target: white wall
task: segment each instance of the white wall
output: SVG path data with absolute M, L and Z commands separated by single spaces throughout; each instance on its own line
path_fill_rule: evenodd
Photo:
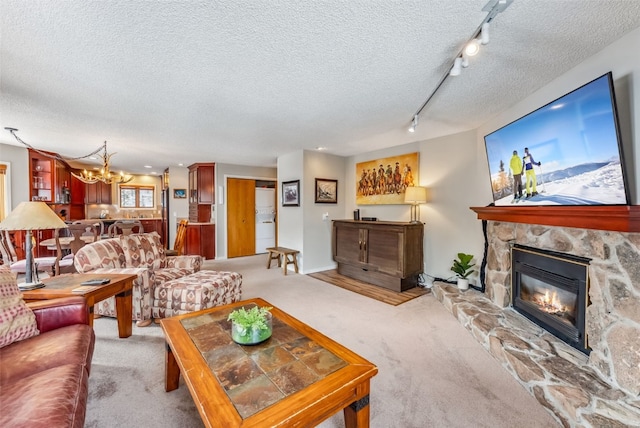
M 424 254 L 426 279 L 430 282 L 430 277 L 450 278 L 455 274 L 449 270 L 458 252 L 474 254 L 477 267 L 482 262 L 484 247 L 484 238 L 482 232 L 482 223 L 469 207 L 476 206 L 487 206 L 492 200 L 489 177 L 482 181 L 483 171 L 488 165 L 479 163 L 477 159 L 484 157 L 484 145 L 481 153 L 476 146 L 476 131 L 462 133 L 420 142 L 421 162 L 420 184 L 428 188 L 429 202 L 422 206 L 422 220 L 425 224 L 425 237 Z M 469 279 L 472 284 L 478 284 L 477 271 Z
M 11 164 L 11 211 L 21 202 L 29 200 L 29 180 L 28 152 L 26 148 L 4 144 L 0 144 L 0 160 Z
M 168 248 L 173 248 L 177 230 L 177 225 L 180 219 L 189 217 L 189 206 L 188 193 L 187 194 L 187 198 L 181 199 L 177 199 L 173 198 L 173 193 L 174 189 L 185 189 L 188 191 L 188 167 L 169 167 L 169 203 L 168 218 L 169 238 Z
M 304 221 L 303 209 L 307 202 L 306 198 L 304 168 L 304 152 L 301 150 L 278 157 L 277 162 L 277 178 L 278 182 L 277 221 L 278 225 L 277 240 L 277 245 L 302 251 L 303 247 Z M 291 181 L 293 180 L 300 180 L 300 206 L 296 207 L 290 206 L 282 207 L 282 182 Z M 301 253 L 298 258 L 298 264 L 303 273 L 305 255 Z
M 345 189 L 348 185 L 345 180 L 345 172 L 346 158 L 315 151 L 304 151 L 304 177 L 302 194 L 303 200 L 303 216 L 304 222 L 303 226 L 304 240 L 302 252 L 305 261 L 302 271 L 304 273 L 311 273 L 336 268 L 336 263 L 332 260 L 331 241 L 332 220 L 345 218 L 345 208 L 346 204 Z M 338 180 L 338 204 L 315 203 L 315 178 L 332 179 Z M 323 214 L 328 213 L 328 218 L 324 221 Z

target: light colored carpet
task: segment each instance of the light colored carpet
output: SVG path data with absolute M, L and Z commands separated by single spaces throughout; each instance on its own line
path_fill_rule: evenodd
M 559 425 L 517 381 L 491 357 L 430 293 L 398 306 L 389 305 L 304 275 L 283 275 L 281 270 L 265 268 L 266 255 L 205 262 L 205 269 L 238 271 L 243 274 L 243 298 L 260 297 L 358 353 L 378 366 L 380 372 L 372 380 L 370 401 L 371 409 L 371 426 L 375 428 L 470 427 L 551 427 Z M 134 327 L 133 336 L 127 339 L 118 339 L 115 319 L 99 318 L 95 324 L 97 338 L 90 380 L 86 427 L 201 427 L 202 423 L 187 388 L 182 381 L 179 390 L 164 393 L 164 343 L 161 329 L 157 324 L 144 328 Z M 322 428 L 344 427 L 343 415 L 339 413 L 321 424 Z

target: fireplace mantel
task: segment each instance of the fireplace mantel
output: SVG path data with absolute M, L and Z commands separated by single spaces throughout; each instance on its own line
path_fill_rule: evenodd
M 625 232 L 640 232 L 640 205 L 625 205 L 623 206 L 528 206 L 524 207 L 503 206 L 471 207 L 479 219 L 492 221 L 543 225 Z

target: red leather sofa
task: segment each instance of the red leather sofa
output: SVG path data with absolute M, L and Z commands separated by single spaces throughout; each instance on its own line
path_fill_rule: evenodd
M 89 325 L 89 310 L 84 299 L 79 297 L 47 300 L 28 304 L 35 314 L 40 334 L 11 344 L 0 349 L 0 427 L 47 427 L 83 427 L 85 418 L 88 393 L 88 380 L 95 341 L 93 329 Z

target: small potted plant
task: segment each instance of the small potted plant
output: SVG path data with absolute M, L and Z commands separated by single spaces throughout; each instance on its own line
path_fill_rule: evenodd
M 268 339 L 272 334 L 272 314 L 270 313 L 271 307 L 262 307 L 254 306 L 247 310 L 242 307 L 231 312 L 227 319 L 232 322 L 232 339 L 237 343 L 244 345 L 252 345 L 260 343 Z
M 451 269 L 451 271 L 455 272 L 458 278 L 457 283 L 459 290 L 467 290 L 469 286 L 468 276 L 474 272 L 473 267 L 476 264 L 471 262 L 474 256 L 470 254 L 458 253 L 457 256 L 458 258 L 454 260 Z

